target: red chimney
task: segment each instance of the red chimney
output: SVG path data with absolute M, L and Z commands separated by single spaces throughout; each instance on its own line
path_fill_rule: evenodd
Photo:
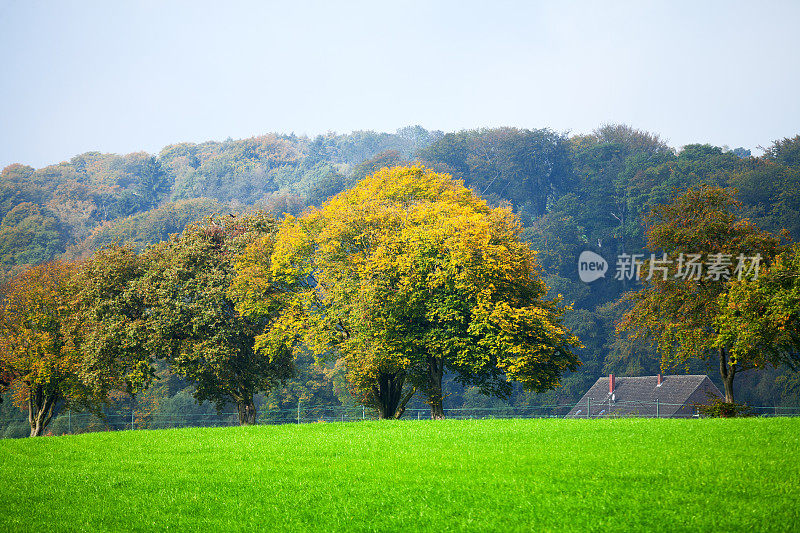
M 658 386 L 661 386 L 663 379 L 662 375 L 660 372 L 658 375 Z
M 613 394 L 615 386 L 615 381 L 614 374 L 609 374 L 609 394 Z

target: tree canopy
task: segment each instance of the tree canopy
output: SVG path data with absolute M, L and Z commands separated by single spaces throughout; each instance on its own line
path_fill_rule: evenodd
M 653 254 L 641 267 L 643 273 L 643 289 L 629 295 L 632 306 L 618 326 L 618 332 L 629 334 L 631 343 L 654 341 L 662 357 L 662 366 L 680 365 L 697 358 L 717 357 L 727 402 L 734 402 L 733 381 L 736 373 L 756 366 L 761 355 L 740 351 L 737 357 L 732 357 L 731 346 L 721 335 L 718 319 L 725 311 L 720 307 L 735 280 L 757 278 L 760 263 L 769 265 L 779 250 L 780 241 L 777 237 L 756 227 L 748 220 L 737 217 L 736 209 L 741 206 L 730 190 L 713 187 L 692 188 L 669 203 L 656 207 L 648 218 L 648 248 Z M 703 271 L 701 260 L 716 258 L 723 269 Z
M 111 390 L 129 390 L 135 378 L 127 372 L 138 365 L 126 365 L 112 353 L 107 353 L 88 342 L 76 342 L 75 329 L 81 329 L 82 317 L 74 289 L 74 278 L 84 266 L 61 262 L 49 262 L 29 269 L 4 284 L 2 290 L 2 307 L 0 311 L 0 366 L 4 383 L 13 390 L 16 404 L 27 408 L 32 436 L 42 436 L 52 418 L 64 407 L 91 411 L 101 415 L 100 408 Z M 101 322 L 92 322 L 93 327 L 103 329 L 107 326 Z
M 234 266 L 238 252 L 252 241 L 275 233 L 274 220 L 263 215 L 246 218 L 229 217 L 215 218 L 189 226 L 182 234 L 151 248 L 143 256 L 148 268 L 138 282 L 148 313 L 151 333 L 150 352 L 154 357 L 168 360 L 173 370 L 195 386 L 194 396 L 199 401 L 209 400 L 221 408 L 228 402 L 236 403 L 241 424 L 254 424 L 257 414 L 253 398 L 256 393 L 270 390 L 277 382 L 290 376 L 292 371 L 291 347 L 267 351 L 256 345 L 256 337 L 264 332 L 266 318 L 238 312 L 230 292 L 235 274 Z
M 728 292 L 721 295 L 719 303 L 720 313 L 715 319 L 715 326 L 719 332 L 716 345 L 729 348 L 731 361 L 746 361 L 757 367 L 784 364 L 796 369 L 800 360 L 800 246 L 794 245 L 776 257 L 773 263 L 764 269 L 757 278 L 736 280 Z
M 304 306 L 310 346 L 320 355 L 332 351 L 342 357 L 353 392 L 365 403 L 376 406 L 384 418 L 400 416 L 404 404 L 417 387 L 425 392 L 434 418 L 443 417 L 442 377 L 446 368 L 455 373 L 462 382 L 478 384 L 486 393 L 508 394 L 510 379 L 539 391 L 557 386 L 562 373 L 579 365 L 570 347 L 580 344 L 562 324 L 562 311 L 557 300 L 545 300 L 547 289 L 540 276 L 534 253 L 519 238 L 521 230 L 508 208 L 493 208 L 451 177 L 420 167 L 384 168 L 300 219 L 287 218 L 277 237 L 270 274 L 277 280 L 305 288 L 297 293 Z

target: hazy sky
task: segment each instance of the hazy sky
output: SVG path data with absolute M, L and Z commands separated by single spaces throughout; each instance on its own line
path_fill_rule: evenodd
M 0 168 L 14 161 L 42 167 L 91 150 L 122 153 L 143 150 L 154 152 L 173 142 L 247 137 L 273 131 L 311 135 L 366 129 L 390 132 L 410 124 L 448 131 L 485 126 L 549 127 L 558 131 L 587 132 L 606 122 L 621 122 L 661 134 L 673 147 L 697 141 L 753 148 L 800 132 L 800 2 L 641 2 L 377 2 L 229 2 L 37 2 L 0 0 Z

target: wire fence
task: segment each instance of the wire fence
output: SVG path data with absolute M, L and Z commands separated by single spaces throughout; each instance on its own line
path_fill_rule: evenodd
M 632 418 L 700 418 L 709 417 L 708 406 L 688 403 L 676 403 L 662 402 L 657 399 L 652 401 L 614 401 L 609 399 L 594 402 L 590 399 L 583 400 L 572 406 L 569 412 L 565 416 L 571 418 L 617 418 L 621 417 Z M 738 406 L 738 416 L 759 417 L 800 417 L 800 406 L 751 406 L 743 404 Z
M 452 408 L 444 409 L 445 419 L 460 419 L 597 418 L 700 418 L 704 416 L 697 406 L 659 402 L 593 402 L 590 400 L 576 404 L 562 404 L 527 406 Z M 106 412 L 101 418 L 93 414 L 75 412 L 68 410 L 55 417 L 48 426 L 47 434 L 60 435 L 102 431 L 157 429 L 192 427 L 222 427 L 240 425 L 236 412 L 205 413 L 148 413 L 130 409 Z M 285 409 L 265 409 L 258 413 L 255 424 L 266 425 L 347 422 L 377 419 L 377 412 L 364 407 L 328 406 L 304 406 L 300 404 L 297 408 Z M 20 417 L 0 419 L 0 438 L 26 437 L 30 432 L 26 413 L 20 413 Z M 800 417 L 800 407 L 749 406 L 746 415 L 761 417 Z M 431 418 L 429 408 L 410 408 L 405 410 L 401 420 L 422 420 Z

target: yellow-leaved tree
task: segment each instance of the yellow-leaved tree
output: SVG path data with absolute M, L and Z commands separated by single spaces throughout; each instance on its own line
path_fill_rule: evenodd
M 264 252 L 267 243 L 252 243 L 239 259 L 239 307 L 255 310 L 261 294 L 269 294 L 268 287 L 281 287 L 294 294 L 292 307 L 307 345 L 319 356 L 334 357 L 343 365 L 353 393 L 365 404 L 377 408 L 381 418 L 398 418 L 417 389 L 426 394 L 433 418 L 444 418 L 442 380 L 446 368 L 461 382 L 476 385 L 489 394 L 508 395 L 513 380 L 539 392 L 558 386 L 561 374 L 581 364 L 571 350 L 580 343 L 562 324 L 563 308 L 558 300 L 548 300 L 534 252 L 520 239 L 520 228 L 509 208 L 493 208 L 458 181 L 420 166 L 384 168 L 324 204 L 320 209 L 310 209 L 298 218 L 286 217 L 268 256 Z

